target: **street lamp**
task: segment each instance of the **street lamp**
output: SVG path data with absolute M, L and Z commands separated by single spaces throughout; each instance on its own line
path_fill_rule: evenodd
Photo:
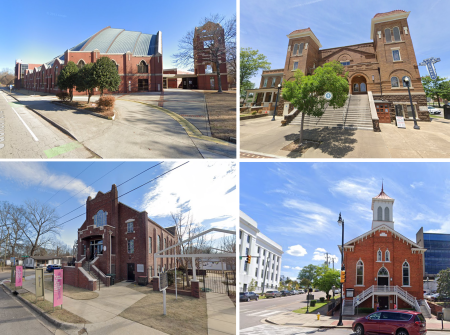
M 336 289 L 335 285 L 332 286 L 333 296 L 333 301 L 334 303 L 332 311 L 332 316 L 334 315 L 335 299 L 335 289 Z
M 276 102 L 273 114 L 273 117 L 271 121 L 275 121 L 275 117 L 276 113 L 278 100 L 280 91 L 282 87 L 282 85 L 280 84 L 278 84 L 277 95 Z
M 413 115 L 414 123 L 414 129 L 420 130 L 420 128 L 417 124 L 417 122 L 414 109 L 411 95 L 410 90 L 410 80 L 407 76 L 406 78 L 405 76 L 404 81 L 407 87 L 410 101 L 411 107 L 411 111 Z
M 341 272 L 344 268 L 344 221 L 341 216 L 341 212 L 339 215 L 338 221 L 339 226 L 342 226 L 342 235 L 341 254 Z M 336 325 L 339 326 L 343 326 L 342 318 L 343 302 L 343 285 L 342 280 L 340 284 L 341 298 L 340 315 L 338 324 Z

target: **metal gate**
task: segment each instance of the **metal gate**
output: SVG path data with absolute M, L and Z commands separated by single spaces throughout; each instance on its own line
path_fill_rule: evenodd
M 200 286 L 203 292 L 213 292 L 223 294 L 231 295 L 235 295 L 236 289 L 236 276 L 234 271 L 212 270 L 206 270 L 206 273 L 199 277 L 202 282 Z
M 228 271 L 224 274 L 226 275 L 227 289 L 228 296 L 236 296 L 236 272 L 234 271 Z

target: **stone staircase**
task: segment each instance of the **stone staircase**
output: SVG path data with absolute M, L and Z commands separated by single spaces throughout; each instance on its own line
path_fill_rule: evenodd
M 344 299 L 343 311 L 342 309 L 342 315 L 353 315 L 355 314 L 355 310 L 353 306 L 351 301 L 349 301 L 346 303 Z
M 90 269 L 90 263 L 91 264 L 95 262 L 95 260 L 91 262 L 85 261 L 83 262 L 82 266 L 85 271 L 88 272 L 93 279 L 97 280 L 97 282 L 100 282 L 100 280 L 97 275 L 96 275 L 94 271 L 92 271 L 92 266 Z M 89 269 L 91 270 L 90 272 Z
M 349 96 L 343 107 L 336 109 L 330 106 L 326 108 L 324 114 L 320 117 L 316 117 L 305 115 L 304 122 L 304 129 L 310 129 L 322 127 L 352 129 L 360 129 L 373 130 L 372 118 L 371 116 L 368 95 L 349 95 Z M 289 123 L 292 125 L 301 125 L 301 112 Z
M 426 300 L 421 300 L 420 302 L 419 300 L 420 309 L 422 313 L 425 318 L 430 318 L 432 317 L 431 312 L 431 310 Z

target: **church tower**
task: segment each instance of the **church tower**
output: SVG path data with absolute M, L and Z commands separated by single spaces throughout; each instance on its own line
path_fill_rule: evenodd
M 393 229 L 394 229 L 393 213 L 393 209 L 394 199 L 390 197 L 385 193 L 383 187 L 382 183 L 382 188 L 380 193 L 376 197 L 372 198 L 372 204 L 371 208 L 373 212 L 372 230 L 373 229 L 381 225 L 385 225 Z

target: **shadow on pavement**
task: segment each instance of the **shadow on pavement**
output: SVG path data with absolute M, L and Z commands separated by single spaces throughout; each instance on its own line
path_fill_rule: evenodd
M 303 148 L 298 148 L 298 144 L 299 134 L 296 133 L 285 136 L 286 141 L 294 141 L 295 148 L 286 156 L 292 158 L 301 158 L 309 149 L 313 148 L 321 151 L 321 152 L 334 158 L 342 158 L 354 150 L 357 139 L 353 138 L 356 132 L 355 130 L 349 129 L 343 129 L 323 127 L 323 128 L 306 129 L 303 136 L 304 140 L 311 141 Z

